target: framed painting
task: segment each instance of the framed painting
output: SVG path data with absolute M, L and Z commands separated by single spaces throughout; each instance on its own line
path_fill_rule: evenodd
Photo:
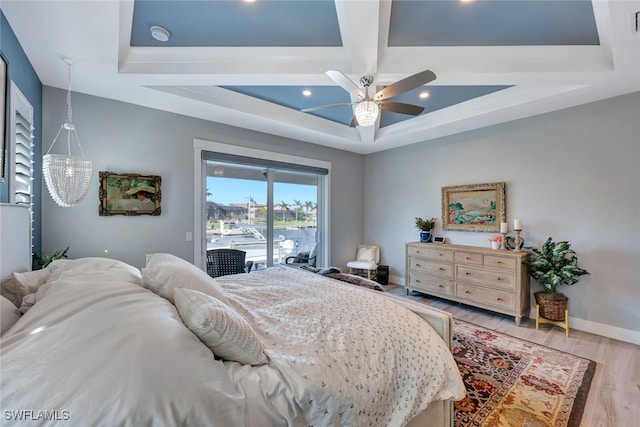
M 100 171 L 99 176 L 100 184 L 99 195 L 100 201 L 99 212 L 99 216 L 124 215 L 136 216 L 141 215 L 150 215 L 157 216 L 161 214 L 161 177 L 156 175 L 143 175 L 130 173 L 122 174 L 104 171 Z
M 487 232 L 500 232 L 500 222 L 506 222 L 505 199 L 505 182 L 491 183 L 442 187 L 442 221 L 444 230 Z
M 3 182 L 5 178 L 5 172 L 4 168 L 6 151 L 6 120 L 7 110 L 8 70 L 7 63 L 4 57 L 0 53 L 0 182 Z

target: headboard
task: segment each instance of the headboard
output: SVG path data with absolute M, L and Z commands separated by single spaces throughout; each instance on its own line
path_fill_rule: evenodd
M 14 272 L 19 272 L 30 271 L 32 262 L 31 245 L 31 224 L 30 211 L 28 206 L 4 203 L 0 203 L 0 279 L 4 279 Z

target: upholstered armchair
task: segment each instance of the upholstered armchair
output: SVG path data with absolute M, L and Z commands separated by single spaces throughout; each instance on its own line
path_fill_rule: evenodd
M 380 248 L 376 245 L 359 245 L 355 261 L 348 262 L 347 265 L 350 274 L 354 274 L 354 270 L 367 270 L 367 278 L 371 280 L 374 278 L 377 271 L 380 258 Z

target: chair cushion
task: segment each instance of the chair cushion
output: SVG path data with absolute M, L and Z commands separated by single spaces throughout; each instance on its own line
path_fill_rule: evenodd
M 373 262 L 357 261 L 352 261 L 347 263 L 347 267 L 357 269 L 373 270 L 377 270 L 378 266 L 377 264 Z
M 359 245 L 357 254 L 356 261 L 375 263 L 376 265 L 379 261 L 379 247 L 376 245 Z

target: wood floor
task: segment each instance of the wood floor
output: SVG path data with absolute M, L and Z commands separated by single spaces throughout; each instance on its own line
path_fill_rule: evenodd
M 576 330 L 571 330 L 570 336 L 566 338 L 564 329 L 551 325 L 541 325 L 539 330 L 535 330 L 535 319 L 523 319 L 521 326 L 516 326 L 513 317 L 498 314 L 415 292 L 411 292 L 407 298 L 450 312 L 454 318 L 466 321 L 500 332 L 586 358 L 598 362 L 580 427 L 621 427 L 640 426 L 640 346 Z M 394 294 L 406 297 L 404 288 L 398 285 L 390 284 L 384 288 Z

